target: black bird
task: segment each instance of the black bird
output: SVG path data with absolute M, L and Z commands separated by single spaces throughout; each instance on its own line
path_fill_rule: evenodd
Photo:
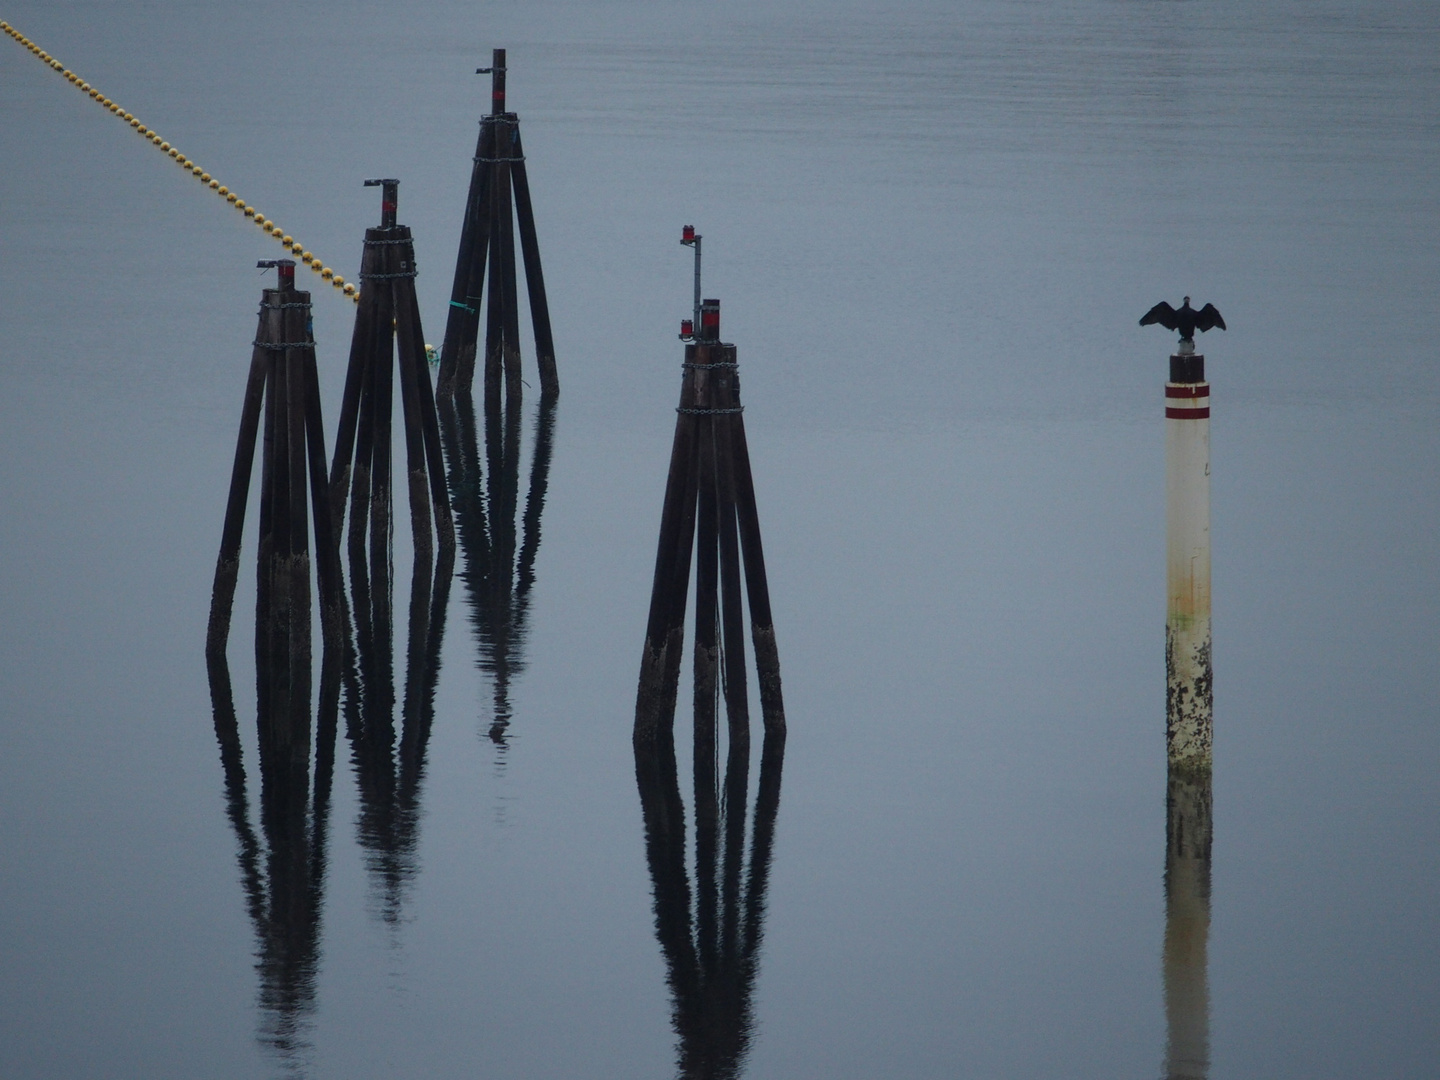
M 1190 307 L 1190 296 L 1185 296 L 1181 307 L 1177 311 L 1166 302 L 1158 303 L 1140 319 L 1139 325 L 1144 326 L 1157 323 L 1169 329 L 1179 331 L 1181 341 L 1193 344 L 1194 333 L 1197 329 L 1203 332 L 1215 327 L 1225 330 L 1226 325 L 1220 313 L 1212 304 L 1208 303 L 1198 312 Z

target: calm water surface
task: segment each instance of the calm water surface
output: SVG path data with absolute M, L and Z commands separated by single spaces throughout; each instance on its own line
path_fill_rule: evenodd
M 264 258 L 278 248 L 8 39 L 0 42 L 0 296 L 0 822 L 0 1073 L 7 1077 L 665 1077 L 1155 1077 L 1167 1071 L 1167 1039 L 1208 1039 L 1210 1077 L 1429 1077 L 1440 1049 L 1440 728 L 1436 697 L 1440 427 L 1431 312 L 1440 282 L 1440 15 L 1431 3 L 1003 2 L 940 4 L 148 4 L 12 1 L 2 14 L 353 278 L 376 199 L 361 178 L 401 176 L 400 218 L 415 229 L 426 336 L 440 340 L 489 48 L 509 47 L 511 106 L 521 114 L 564 389 L 554 417 L 527 403 L 517 491 L 545 490 L 523 602 L 487 599 L 473 557 L 456 567 L 424 759 L 374 756 L 348 736 L 344 693 L 323 844 L 298 851 L 261 820 L 246 575 L 229 671 L 246 770 L 245 817 L 218 747 L 202 639 Z M 738 345 L 790 722 L 782 777 L 756 737 L 743 803 L 757 839 L 735 912 L 754 933 L 699 983 L 676 958 L 717 938 L 665 912 L 689 865 L 648 845 L 629 736 L 690 287 L 680 224 L 706 236 L 706 293 L 724 300 L 724 336 Z M 1153 302 L 1188 294 L 1221 307 L 1231 329 L 1202 339 L 1211 380 L 1217 763 L 1212 791 L 1168 794 L 1215 823 L 1201 996 L 1175 972 L 1195 952 L 1201 873 L 1168 848 L 1164 757 L 1162 384 L 1169 337 L 1135 321 Z M 353 308 L 317 285 L 315 321 L 327 422 L 337 411 Z

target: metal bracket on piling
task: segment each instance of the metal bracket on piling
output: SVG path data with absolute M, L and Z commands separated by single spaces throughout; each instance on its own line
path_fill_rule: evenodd
M 395 226 L 397 221 L 398 199 L 398 188 L 399 180 L 395 178 L 376 178 L 363 180 L 364 186 L 368 187 L 377 186 L 382 186 L 382 228 L 391 228 Z
M 290 259 L 279 259 L 277 260 L 262 260 L 257 262 L 257 268 L 265 269 L 272 268 L 277 268 L 278 286 L 281 290 L 294 289 L 294 281 L 295 261 Z

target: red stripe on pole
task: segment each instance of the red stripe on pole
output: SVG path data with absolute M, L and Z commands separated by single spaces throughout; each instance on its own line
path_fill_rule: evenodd
M 1198 408 L 1175 408 L 1167 407 L 1165 411 L 1166 418 L 1187 420 L 1200 419 L 1209 419 L 1211 409 L 1207 406 Z
M 1166 398 L 1200 398 L 1209 396 L 1209 387 L 1207 382 L 1198 384 L 1180 385 L 1166 385 Z

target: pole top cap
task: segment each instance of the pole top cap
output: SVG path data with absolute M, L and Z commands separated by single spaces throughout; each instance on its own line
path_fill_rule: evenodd
M 1203 354 L 1194 353 L 1193 349 L 1189 352 L 1178 352 L 1170 356 L 1170 382 L 1180 384 L 1205 383 L 1205 358 Z

